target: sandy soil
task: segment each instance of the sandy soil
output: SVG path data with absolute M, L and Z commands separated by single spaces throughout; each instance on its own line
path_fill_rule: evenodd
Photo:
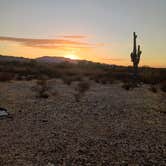
M 36 97 L 35 81 L 13 81 L 9 83 L 0 83 L 0 107 L 6 107 L 13 118 L 0 119 L 0 166 L 56 166 L 60 165 L 67 166 L 75 166 L 84 165 L 88 166 L 131 165 L 166 165 L 166 100 L 166 96 L 163 92 L 154 93 L 148 90 L 148 86 L 143 86 L 139 88 L 129 91 L 122 89 L 120 84 L 103 85 L 92 83 L 90 88 L 82 98 L 80 102 L 75 102 L 74 94 L 75 92 L 75 83 L 69 86 L 64 84 L 59 80 L 52 80 L 48 81 L 50 97 L 47 99 L 40 99 Z

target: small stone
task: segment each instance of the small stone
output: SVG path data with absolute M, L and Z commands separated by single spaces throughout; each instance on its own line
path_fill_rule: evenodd
M 8 114 L 6 109 L 0 108 L 0 118 L 2 117 L 6 117 L 10 114 Z
M 49 162 L 47 165 L 48 166 L 55 166 L 55 164 Z

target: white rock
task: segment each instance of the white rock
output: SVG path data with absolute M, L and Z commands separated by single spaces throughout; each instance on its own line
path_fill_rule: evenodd
M 47 165 L 48 166 L 56 166 L 54 164 L 49 162 Z
M 8 114 L 6 110 L 0 109 L 0 117 L 8 116 Z

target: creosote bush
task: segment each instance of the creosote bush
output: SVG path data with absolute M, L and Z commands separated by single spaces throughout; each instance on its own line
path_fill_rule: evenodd
M 68 85 L 71 85 L 73 83 L 71 82 L 78 81 L 82 81 L 82 76 L 78 75 L 69 76 L 67 75 L 63 75 L 62 78 L 63 82 Z
M 130 81 L 128 82 L 123 83 L 122 88 L 124 88 L 126 90 L 131 90 L 139 86 L 137 85 L 139 84 L 137 84 L 133 82 Z
M 149 89 L 151 92 L 156 93 L 157 93 L 157 87 L 155 85 L 151 85 Z
M 89 90 L 90 86 L 90 83 L 86 81 L 82 81 L 78 83 L 76 88 L 76 92 L 77 91 L 74 95 L 76 102 L 79 102 L 81 97 L 85 94 L 85 92 Z
M 166 81 L 162 82 L 162 84 L 160 86 L 161 90 L 164 92 L 166 92 Z
M 62 79 L 64 83 L 64 84 L 71 85 L 72 81 L 72 79 L 71 78 L 67 76 L 63 76 Z
M 40 79 L 42 80 L 37 80 L 37 87 L 38 85 L 37 90 L 38 92 L 37 97 L 42 98 L 48 98 L 49 97 L 48 92 L 47 80 L 45 79 Z
M 3 82 L 9 81 L 13 79 L 14 79 L 14 74 L 13 73 L 5 72 L 0 72 L 0 81 Z
M 78 85 L 77 90 L 81 93 L 85 93 L 88 89 L 89 91 L 90 86 L 89 82 L 85 81 L 81 81 L 83 82 L 79 82 Z

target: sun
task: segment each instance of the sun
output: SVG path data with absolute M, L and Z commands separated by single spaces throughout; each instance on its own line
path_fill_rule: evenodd
M 79 59 L 79 57 L 77 55 L 73 54 L 69 54 L 64 57 L 69 58 L 73 60 Z

